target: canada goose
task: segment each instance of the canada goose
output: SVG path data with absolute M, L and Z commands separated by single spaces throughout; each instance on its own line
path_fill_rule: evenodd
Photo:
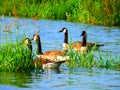
M 35 59 L 35 63 L 37 63 L 41 62 L 43 70 L 44 69 L 45 69 L 49 68 L 47 69 L 52 68 L 59 68 L 60 65 L 64 62 L 68 60 L 69 60 L 69 56 L 66 56 L 64 52 L 58 50 L 54 50 L 48 51 L 44 53 L 42 52 L 42 48 L 40 38 L 41 37 L 37 34 L 35 34 L 32 39 L 33 40 L 35 40 L 37 44 L 37 51 L 38 55 L 36 61 Z
M 82 44 L 86 42 L 86 46 L 89 48 L 93 47 L 97 47 L 104 46 L 103 44 L 99 44 L 87 42 L 87 35 L 85 31 L 83 31 L 81 35 L 82 37 L 83 35 L 82 43 L 81 41 L 77 41 L 72 43 L 71 48 L 76 51 L 80 51 L 82 46 L 84 45 Z M 69 47 L 68 42 L 68 32 L 67 28 L 63 28 L 58 32 L 63 32 L 64 33 L 64 37 L 63 50 L 68 50 Z
M 52 61 L 46 60 L 39 61 L 39 59 L 37 57 L 34 61 L 33 59 L 33 64 L 34 64 L 36 68 L 38 64 L 39 65 L 41 65 L 38 67 L 41 67 L 42 64 L 45 64 Z M 32 46 L 31 39 L 27 38 L 24 40 L 24 44 L 26 47 L 27 45 L 29 49 L 32 53 Z

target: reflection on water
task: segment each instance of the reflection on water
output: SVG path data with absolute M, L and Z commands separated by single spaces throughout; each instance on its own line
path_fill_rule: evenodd
M 101 90 L 119 90 L 120 88 L 120 71 L 115 71 L 103 69 L 96 69 L 90 70 L 79 68 L 74 69 L 70 70 L 69 68 L 65 67 L 61 67 L 61 69 L 60 71 L 50 70 L 46 70 L 45 72 L 39 73 L 4 73 L 0 73 L 0 84 L 1 82 L 0 88 L 7 87 L 11 87 L 11 90 L 15 89 L 13 88 L 18 89 L 23 88 L 27 90 L 28 89 L 40 89 L 44 90 L 49 89 L 55 90 L 59 89 L 66 90 L 79 90 L 77 89 L 82 90 Z M 12 87 L 15 86 L 17 87 Z
M 30 76 L 30 74 L 26 73 L 16 73 L 4 72 L 0 72 L 0 82 L 1 84 L 14 85 L 18 87 L 28 87 L 24 84 L 27 83 L 31 83 Z
M 28 90 L 32 89 L 36 89 L 41 90 L 39 89 L 45 90 L 49 89 L 56 90 L 60 89 L 63 90 L 100 90 L 119 90 L 120 88 L 120 71 L 109 70 L 103 69 L 96 69 L 94 68 L 90 70 L 81 68 L 76 68 L 71 70 L 67 67 L 65 66 L 61 66 L 60 70 L 46 70 L 43 72 L 35 72 L 35 71 L 28 73 L 13 73 L 15 72 L 10 73 L 6 72 L 0 72 L 0 89 L 3 90 L 8 90 L 8 87 L 10 90 L 23 89 Z M 0 19 L 0 44 L 3 43 L 9 42 L 9 38 L 15 39 L 16 38 L 22 39 L 23 35 L 25 35 L 30 38 L 36 33 L 36 29 L 39 29 L 39 33 L 41 37 L 41 39 L 43 51 L 51 50 L 56 49 L 60 49 L 62 48 L 63 38 L 63 34 L 59 34 L 58 32 L 61 28 L 65 27 L 68 28 L 69 32 L 69 40 L 70 42 L 70 37 L 72 37 L 72 41 L 81 41 L 81 39 L 80 34 L 82 30 L 86 30 L 88 35 L 88 41 L 93 42 L 97 42 L 105 44 L 106 45 L 100 48 L 101 52 L 105 52 L 120 53 L 120 28 L 115 27 L 111 27 L 95 26 L 77 23 L 73 23 L 62 21 L 61 21 L 39 20 L 35 22 L 33 20 L 29 19 L 18 19 L 18 22 L 14 22 L 14 18 L 7 18 L 7 17 L 3 20 Z M 35 46 L 35 44 L 33 41 L 33 46 Z

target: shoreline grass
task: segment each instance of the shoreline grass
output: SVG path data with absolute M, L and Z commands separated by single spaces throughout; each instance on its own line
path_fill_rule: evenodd
M 75 22 L 85 23 L 90 24 L 104 25 L 111 26 L 120 26 L 120 9 L 119 11 L 120 5 L 120 1 L 118 0 L 66 0 L 68 1 L 64 0 L 29 0 L 30 1 L 24 0 L 1 0 L 0 13 L 0 15 L 7 16 L 12 16 L 26 18 L 33 18 L 34 20 L 43 19 L 61 20 L 65 20 Z

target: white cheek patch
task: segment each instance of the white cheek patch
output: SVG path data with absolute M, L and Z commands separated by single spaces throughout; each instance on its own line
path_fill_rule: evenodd
M 33 40 L 37 40 L 37 36 L 35 35 L 33 39 Z
M 64 28 L 63 33 L 66 33 L 66 29 L 65 30 Z

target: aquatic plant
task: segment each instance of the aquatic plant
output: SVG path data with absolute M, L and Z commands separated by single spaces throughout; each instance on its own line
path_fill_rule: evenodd
M 99 52 L 98 56 L 97 60 L 98 58 L 97 62 L 98 60 L 98 66 L 102 68 L 112 68 L 116 69 L 120 68 L 120 56 L 117 54 L 106 53 L 102 54 Z
M 106 52 L 106 53 L 101 54 L 101 52 L 99 51 L 91 51 L 86 54 L 81 54 L 77 52 L 75 52 L 72 50 L 69 51 L 70 58 L 70 62 L 68 66 L 70 66 L 72 68 L 76 67 L 89 68 L 94 68 L 92 67 L 101 68 L 107 68 L 116 69 L 120 68 L 120 56 L 116 54 L 111 54 Z M 97 53 L 99 54 L 96 54 Z
M 32 54 L 30 50 L 26 48 L 23 44 L 16 42 L 17 43 L 2 44 L 0 47 L 0 71 L 9 72 L 28 72 L 32 70 L 33 68 Z
M 97 66 L 97 63 L 94 59 L 94 54 L 92 53 L 85 54 L 81 54 L 77 52 L 71 51 L 69 55 L 70 55 L 70 61 L 69 65 L 71 68 L 76 67 L 89 68 L 91 68 Z

